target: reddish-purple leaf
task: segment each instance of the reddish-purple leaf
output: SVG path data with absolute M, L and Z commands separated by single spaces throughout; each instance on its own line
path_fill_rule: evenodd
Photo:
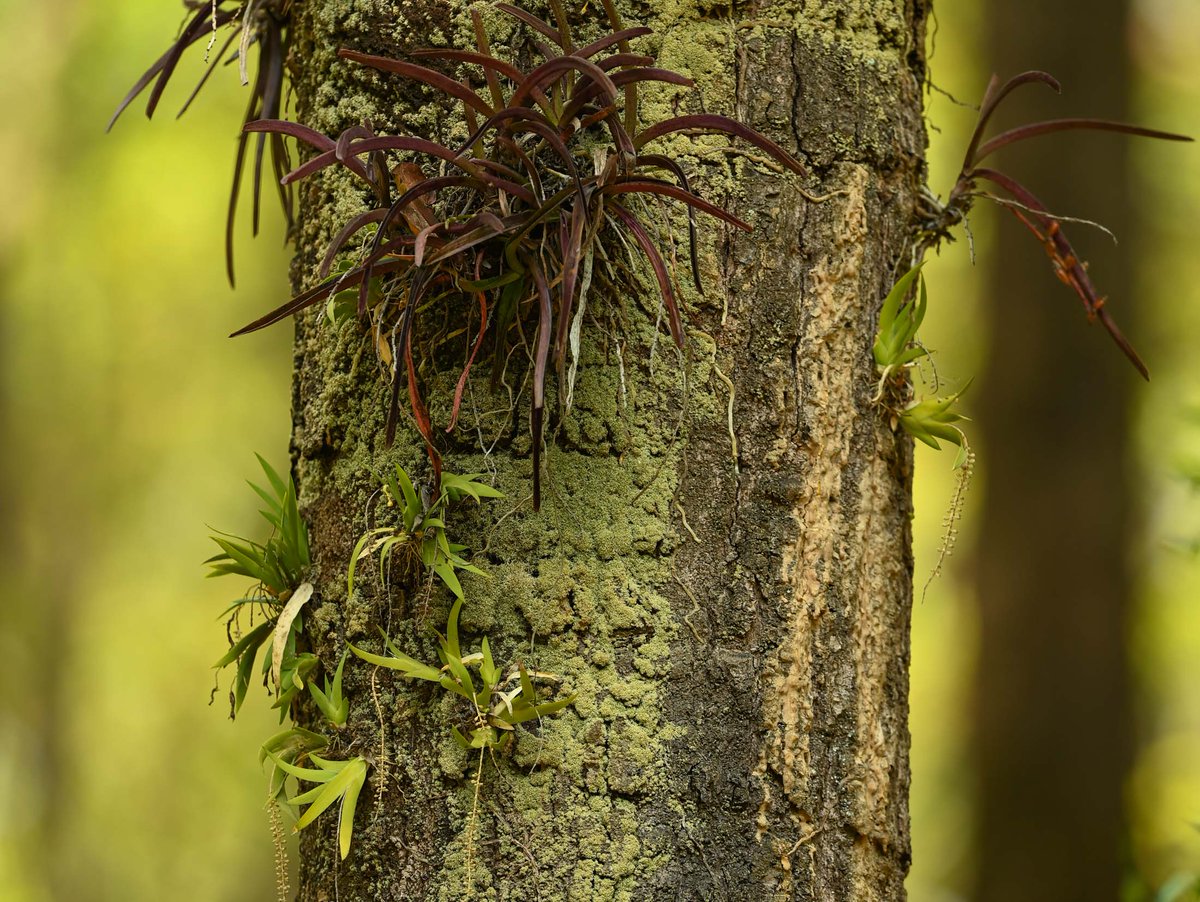
M 533 275 L 539 302 L 539 323 L 534 355 L 534 372 L 532 388 L 531 427 L 533 442 L 533 506 L 535 511 L 540 510 L 541 490 L 541 454 L 543 438 L 543 426 L 545 377 L 550 345 L 552 324 L 552 304 L 549 286 L 539 263 L 530 255 L 523 261 Z
M 257 108 L 252 115 L 248 114 L 245 119 L 257 118 L 274 119 L 280 114 L 279 105 L 282 93 L 284 56 L 282 44 L 282 36 L 279 28 L 272 23 L 264 26 L 265 33 L 264 42 L 260 50 L 258 70 L 252 95 L 257 101 Z M 262 174 L 267 135 L 260 133 L 256 139 L 252 197 L 252 234 L 257 237 L 260 221 Z M 232 261 L 230 261 L 231 281 L 232 277 Z
M 323 279 L 327 278 L 333 263 L 338 253 L 350 238 L 363 228 L 374 222 L 381 222 L 389 216 L 389 208 L 377 208 L 354 216 L 337 234 L 329 244 L 317 274 Z
M 607 195 L 634 193 L 648 193 L 661 195 L 678 200 L 698 210 L 748 232 L 753 230 L 751 226 L 732 214 L 715 205 L 704 200 L 693 193 L 666 182 L 647 178 L 643 179 L 625 179 L 601 188 L 601 192 Z
M 274 310 L 232 333 L 229 337 L 235 337 L 257 331 L 274 324 L 311 306 L 327 297 L 332 293 L 359 284 L 363 277 L 363 269 L 357 268 L 327 280 L 295 297 Z M 377 264 L 376 272 L 385 274 L 409 267 L 411 263 L 407 260 L 396 260 Z
M 1032 123 L 1006 131 L 989 140 L 978 148 L 974 158 L 973 165 L 978 163 L 1005 146 L 1042 135 L 1056 132 L 1074 130 L 1106 131 L 1164 140 L 1187 142 L 1194 141 L 1189 136 L 1146 128 L 1125 123 L 1100 119 L 1086 118 L 1063 118 Z
M 654 33 L 652 29 L 645 27 L 635 27 L 617 31 L 603 37 L 594 42 L 576 50 L 575 55 L 584 58 L 590 58 L 618 44 L 627 44 L 629 40 Z
M 804 176 L 805 170 L 801 163 L 781 147 L 764 135 L 744 124 L 724 116 L 713 114 L 697 114 L 677 117 L 657 123 L 638 134 L 634 142 L 637 148 L 666 135 L 687 130 L 695 130 L 707 133 L 723 133 L 740 138 L 756 146 L 796 173 Z
M 617 98 L 618 90 L 609 75 L 595 64 L 583 58 L 572 56 L 560 56 L 551 59 L 535 68 L 518 87 L 510 99 L 510 106 L 521 106 L 535 88 L 539 88 L 571 71 L 578 71 L 601 87 L 611 100 Z
M 338 161 L 344 163 L 352 156 L 350 148 L 353 141 L 377 137 L 376 133 L 370 128 L 364 124 L 346 128 L 339 136 L 335 145 L 335 156 Z
M 1037 83 L 1047 85 L 1057 93 L 1061 93 L 1061 84 L 1048 73 L 1037 70 L 1031 70 L 1019 74 L 1001 85 L 998 75 L 993 75 L 985 92 L 978 119 L 964 158 L 963 171 L 972 168 L 977 160 L 976 153 L 984 131 L 991 117 L 1001 102 L 1017 88 L 1027 84 Z
M 489 240 L 508 233 L 524 224 L 526 217 L 522 215 L 512 216 L 503 221 L 488 213 L 491 220 L 470 231 L 447 242 L 428 257 L 427 264 L 432 265 L 458 255 Z
M 318 131 L 307 126 L 287 120 L 275 119 L 262 119 L 244 123 L 243 132 L 272 132 L 294 138 L 322 151 L 333 150 L 336 145 L 335 141 Z
M 227 276 L 231 286 L 235 285 L 234 266 L 234 231 L 236 212 L 240 191 L 246 152 L 248 147 L 248 135 L 244 132 L 238 137 L 235 155 L 235 164 L 226 215 L 225 232 L 225 253 Z M 254 99 L 251 99 L 251 110 L 253 109 Z
M 397 136 L 383 136 L 352 142 L 345 165 L 373 186 L 365 166 L 357 159 L 359 155 L 375 151 L 396 150 L 426 154 L 445 160 L 475 178 L 485 178 L 484 174 L 469 160 L 460 158 L 451 150 L 435 142 L 420 138 Z M 334 142 L 322 135 L 326 150 L 287 174 L 285 182 L 290 183 L 308 176 L 338 161 Z
M 657 248 L 642 224 L 633 214 L 620 204 L 614 202 L 608 206 L 625 225 L 632 234 L 650 263 L 659 287 L 663 302 L 667 310 L 671 333 L 678 347 L 682 349 L 684 345 L 684 340 L 679 311 L 669 271 Z
M 588 210 L 579 202 L 572 207 L 568 225 L 564 223 L 562 242 L 562 274 L 558 324 L 555 349 L 556 358 L 561 382 L 567 342 L 580 266 L 582 261 L 584 231 L 588 218 Z
M 1046 247 L 1059 278 L 1076 292 L 1090 317 L 1097 317 L 1118 346 L 1147 382 L 1150 377 L 1146 366 L 1105 308 L 1106 299 L 1100 297 L 1091 280 L 1086 267 L 1063 232 L 1061 224 L 1048 210 L 1042 202 L 1018 181 L 998 171 L 982 168 L 974 171 L 973 176 L 991 181 L 1017 199 L 1022 208 L 1008 207 L 1014 214 Z M 1030 221 L 1029 216 L 1036 217 L 1037 223 Z
M 435 89 L 458 99 L 484 116 L 492 114 L 492 108 L 470 88 L 434 70 L 415 64 L 389 58 L 361 53 L 344 48 L 339 51 L 339 57 L 380 70 L 395 73 L 426 84 Z
M 450 421 L 446 431 L 451 432 L 455 428 L 459 414 L 463 395 L 470 371 L 487 332 L 488 309 L 487 305 L 486 292 L 482 291 L 475 292 L 480 308 L 480 320 L 479 331 L 465 366 L 457 382 L 453 400 Z M 477 253 L 475 263 L 475 280 L 479 281 L 482 274 L 482 265 L 484 257 L 482 253 Z
M 213 21 L 210 8 L 206 6 L 199 10 L 161 60 L 158 75 L 147 102 L 146 115 L 149 119 L 153 116 L 163 92 L 185 50 L 213 28 Z M 216 23 L 218 28 L 236 16 L 236 10 L 223 10 L 218 12 Z
M 239 31 L 233 30 L 217 52 L 213 56 L 203 75 L 185 101 L 176 116 L 177 120 L 184 115 L 201 91 L 213 73 L 221 64 L 222 59 L 231 45 L 240 35 Z
M 360 285 L 358 304 L 359 316 L 365 314 L 368 300 L 369 284 L 375 262 L 386 252 L 383 240 L 390 224 L 396 215 L 405 213 L 408 207 L 415 204 L 423 197 L 448 187 L 473 187 L 480 188 L 484 185 L 476 180 L 460 176 L 451 176 L 423 180 L 412 186 L 393 204 L 389 207 L 373 239 L 371 247 L 366 259 L 362 265 L 364 275 Z M 419 266 L 423 250 L 414 243 L 413 254 L 415 263 Z M 418 223 L 410 222 L 410 228 L 415 226 L 419 236 L 422 229 Z
M 682 189 L 692 195 L 698 197 L 691 188 L 684 169 L 672 158 L 664 155 L 641 154 L 634 161 L 634 167 L 654 167 L 671 172 L 679 182 Z M 694 206 L 687 205 L 689 237 L 689 259 L 694 285 L 702 296 L 704 292 L 699 270 L 697 229 Z
M 425 58 L 479 65 L 486 72 L 502 75 L 517 85 L 527 76 L 513 64 L 485 53 L 447 48 L 420 48 L 411 52 L 412 57 Z M 499 108 L 504 106 L 503 96 L 500 94 L 498 101 L 494 96 L 495 106 Z
M 522 9 L 507 3 L 495 3 L 497 9 L 528 25 L 541 34 L 555 43 L 559 48 L 563 48 L 563 39 L 559 31 L 551 26 L 546 22 Z
M 601 60 L 596 64 L 607 73 L 618 67 L 627 66 L 650 67 L 655 61 L 654 57 L 630 53 L 617 53 Z
M 470 11 L 476 40 L 477 49 L 481 57 L 492 58 L 488 39 L 481 14 L 477 8 L 472 7 Z M 494 107 L 499 108 L 504 107 L 504 96 L 496 74 L 489 66 L 484 65 L 485 76 L 493 102 Z
M 425 250 L 427 244 L 430 238 L 437 233 L 446 229 L 446 224 L 442 222 L 438 222 L 430 225 L 420 231 L 416 236 L 414 244 L 414 265 L 418 267 L 423 265 Z

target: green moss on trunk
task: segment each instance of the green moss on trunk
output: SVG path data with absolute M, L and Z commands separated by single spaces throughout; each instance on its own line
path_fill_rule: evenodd
M 665 65 L 696 77 L 700 92 L 685 103 L 739 116 L 811 163 L 810 193 L 837 193 L 822 205 L 806 202 L 795 183 L 706 139 L 663 142 L 696 173 L 705 195 L 753 222 L 756 235 L 736 239 L 711 224 L 703 229 L 704 298 L 685 295 L 691 330 L 686 355 L 676 355 L 647 286 L 594 287 L 571 413 L 549 431 L 543 510 L 533 514 L 525 362 L 516 361 L 505 376 L 515 395 L 488 390 L 489 364 L 478 364 L 457 432 L 443 441 L 448 470 L 491 473 L 506 499 L 453 510 L 452 531 L 489 575 L 466 577 L 462 625 L 469 648 L 487 634 L 496 658 L 555 675 L 577 700 L 485 762 L 471 873 L 477 898 L 500 900 L 900 898 L 907 861 L 906 667 L 909 589 L 907 447 L 880 422 L 868 400 L 874 382 L 869 352 L 876 306 L 906 245 L 923 148 L 920 109 L 922 7 L 911 2 L 769 2 L 750 14 L 701 0 L 672 0 L 622 12 L 658 30 L 648 41 Z M 435 660 L 429 630 L 445 623 L 447 593 L 364 575 L 346 599 L 345 570 L 354 541 L 378 516 L 375 474 L 400 462 L 418 480 L 431 476 L 413 428 L 386 449 L 382 432 L 388 385 L 357 323 L 333 327 L 313 313 L 297 324 L 293 443 L 318 572 L 309 636 L 326 662 L 348 641 L 371 643 L 379 622 L 414 656 Z M 461 713 L 446 696 L 360 664 L 345 672 L 352 714 L 333 751 L 368 755 L 373 762 L 348 861 L 338 863 L 331 826 L 303 833 L 301 899 L 464 899 L 476 760 L 450 743 L 447 726 Z M 396 56 L 423 44 L 467 43 L 466 4 L 441 0 L 310 0 L 297 4 L 295 69 L 300 120 L 331 135 L 365 117 L 380 131 L 449 132 L 449 114 L 420 90 L 336 59 L 339 45 Z M 328 239 L 364 202 L 348 177 L 330 170 L 302 187 L 302 223 L 294 281 L 306 286 Z M 420 373 L 435 412 L 444 412 L 466 352 L 460 340 Z M 500 46 L 513 39 L 513 27 L 492 11 L 486 17 Z M 648 114 L 670 113 L 671 96 L 649 94 Z

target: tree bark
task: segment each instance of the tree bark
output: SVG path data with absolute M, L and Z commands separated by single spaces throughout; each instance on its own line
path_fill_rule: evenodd
M 1126 646 L 1131 578 L 1126 553 L 1133 543 L 1129 473 L 1130 395 L 1139 377 L 1099 329 L 1087 329 L 1076 298 L 1054 278 L 1048 262 L 1019 223 L 1001 221 L 989 284 L 994 292 L 988 331 L 993 349 L 980 403 L 988 492 L 981 528 L 978 579 L 982 640 L 976 710 L 980 784 L 978 900 L 1095 900 L 1116 898 L 1122 878 L 1123 786 L 1131 758 L 1131 701 Z M 1031 90 L 1014 94 L 1006 109 L 1013 123 L 1070 114 L 1127 119 L 1130 77 L 1123 0 L 1004 0 L 991 6 L 993 55 L 1007 72 L 1041 67 L 1061 79 L 1065 97 Z M 1004 165 L 1032 187 L 1055 212 L 1094 219 L 1119 230 L 1120 246 L 1082 225 L 1070 228 L 1117 321 L 1127 330 L 1136 320 L 1137 300 L 1131 293 L 1128 139 L 1061 136 L 1006 153 Z M 1101 106 L 1084 109 L 1089 98 L 1102 98 Z
M 717 8 L 698 0 L 622 6 L 628 24 L 649 24 L 660 65 L 692 75 L 699 85 L 679 109 L 732 114 L 780 142 L 812 170 L 802 186 L 825 200 L 805 200 L 799 181 L 708 143 L 674 142 L 706 195 L 755 225 L 745 238 L 703 225 L 705 297 L 687 296 L 688 350 L 678 357 L 659 323 L 653 293 L 636 284 L 591 296 L 572 411 L 550 426 L 542 511 L 532 512 L 528 396 L 488 391 L 490 371 L 479 364 L 458 430 L 440 440 L 449 471 L 492 473 L 506 499 L 453 511 L 452 538 L 469 546 L 488 578 L 468 577 L 462 625 L 469 649 L 487 635 L 495 658 L 556 674 L 577 700 L 485 761 L 474 819 L 476 764 L 447 735 L 453 712 L 442 697 L 356 662 L 346 664 L 351 716 L 332 753 L 371 755 L 374 764 L 356 817 L 353 852 L 339 864 L 331 825 L 321 821 L 301 834 L 301 899 L 690 900 L 898 900 L 909 862 L 907 688 L 911 591 L 911 446 L 871 402 L 876 379 L 870 350 L 880 301 L 910 256 L 912 214 L 923 172 L 924 0 L 784 0 Z M 347 600 L 345 566 L 374 509 L 375 476 L 395 463 L 429 481 L 415 429 L 385 448 L 383 422 L 389 388 L 359 327 L 330 328 L 313 315 L 297 322 L 293 442 L 303 504 L 313 534 L 317 595 L 307 620 L 314 649 L 327 663 L 383 625 L 407 653 L 435 661 L 429 628 L 443 628 L 449 598 L 362 583 Z M 331 135 L 367 116 L 380 132 L 426 133 L 449 127 L 449 113 L 411 85 L 336 60 L 338 46 L 401 57 L 416 45 L 469 42 L 465 3 L 440 0 L 311 0 L 294 7 L 296 95 L 300 120 Z M 330 236 L 362 203 L 343 176 L 332 174 L 304 187 L 295 280 L 306 286 Z M 454 349 L 419 374 L 441 423 L 466 349 Z M 517 33 L 490 11 L 486 17 L 499 47 Z M 515 391 L 526 374 L 522 360 L 508 374 Z

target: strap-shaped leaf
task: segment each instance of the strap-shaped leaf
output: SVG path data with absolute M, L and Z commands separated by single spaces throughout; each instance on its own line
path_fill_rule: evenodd
M 460 582 L 455 574 L 453 566 L 448 561 L 441 561 L 433 565 L 433 569 L 445 584 L 460 601 L 464 599 L 464 594 Z
M 1102 119 L 1086 118 L 1063 118 L 1032 123 L 1005 131 L 985 143 L 978 149 L 972 163 L 972 167 L 996 151 L 1005 146 L 1045 134 L 1074 130 L 1105 131 L 1169 141 L 1190 142 L 1195 139 L 1185 135 L 1146 128 L 1126 123 Z
M 510 723 L 515 725 L 553 714 L 565 708 L 575 700 L 577 695 L 573 694 L 564 698 L 532 706 L 514 705 L 513 713 L 505 719 Z
M 363 650 L 352 644 L 347 644 L 351 651 L 360 658 L 370 663 L 400 672 L 406 677 L 425 680 L 433 682 L 440 682 L 442 675 L 441 671 L 420 662 L 400 652 L 388 641 L 388 646 L 391 656 L 377 655 Z
M 1029 70 L 1013 77 L 1001 85 L 998 75 L 993 74 L 986 89 L 980 109 L 980 113 L 964 158 L 963 171 L 971 169 L 977 161 L 977 151 L 988 122 L 1001 102 L 1013 91 L 1026 84 L 1042 84 L 1061 94 L 1061 85 L 1051 74 L 1038 70 Z
M 764 135 L 744 124 L 728 117 L 714 114 L 694 114 L 664 120 L 642 131 L 634 140 L 635 147 L 639 149 L 650 142 L 666 135 L 687 130 L 697 130 L 708 133 L 724 133 L 742 139 L 764 151 L 788 168 L 800 175 L 806 174 L 803 165 L 784 149 Z
M 273 761 L 275 765 L 290 775 L 311 782 L 325 783 L 334 775 L 325 768 L 316 769 L 300 767 L 286 761 L 271 751 L 267 751 L 265 755 Z
M 493 109 L 471 89 L 459 82 L 429 68 L 395 59 L 367 54 L 343 48 L 337 54 L 342 58 L 380 70 L 402 75 L 408 78 L 422 82 L 438 90 L 459 100 L 485 117 L 492 115 Z
M 248 633 L 242 636 L 214 666 L 215 669 L 221 669 L 239 658 L 250 648 L 257 648 L 270 634 L 274 625 L 274 621 L 266 621 L 256 627 Z
M 708 202 L 691 192 L 666 182 L 654 179 L 644 178 L 640 179 L 629 179 L 606 186 L 600 190 L 607 195 L 616 195 L 632 193 L 645 193 L 661 195 L 681 201 L 687 205 L 747 232 L 754 230 L 751 226 L 739 218 L 717 206 Z
M 640 221 L 622 205 L 614 203 L 608 207 L 627 227 L 649 262 L 659 286 L 661 296 L 667 311 L 671 333 L 678 347 L 683 348 L 684 338 L 679 310 L 671 277 L 665 262 L 654 243 Z
M 294 763 L 294 758 L 300 754 L 323 747 L 329 743 L 327 737 L 301 727 L 294 727 L 271 736 L 260 748 L 259 760 L 262 764 L 272 754 Z
M 351 761 L 326 783 L 320 790 L 296 823 L 295 830 L 299 831 L 310 824 L 322 813 L 334 803 L 353 790 L 355 800 L 366 778 L 367 768 L 366 762 L 360 757 Z M 348 853 L 350 845 L 350 831 L 345 829 L 344 825 L 339 826 L 339 846 L 343 860 Z M 290 804 L 302 804 L 293 799 Z M 353 805 L 350 813 L 353 818 Z
M 283 661 L 285 647 L 294 622 L 299 614 L 302 607 L 311 599 L 314 589 L 312 584 L 306 582 L 295 589 L 278 618 L 274 630 L 272 649 L 272 677 L 276 687 L 280 686 L 280 672 Z
M 422 506 L 414 486 L 406 471 L 397 464 L 395 468 L 396 481 L 399 485 L 403 494 L 403 518 L 406 531 L 411 532 L 415 527 L 417 518 L 422 512 Z M 396 497 L 397 504 L 402 500 Z
M 341 860 L 346 860 L 352 843 L 353 823 L 358 797 L 366 779 L 367 765 L 363 759 L 359 758 L 350 764 L 353 769 L 353 777 L 348 784 L 342 798 L 342 802 L 339 817 L 339 848 Z

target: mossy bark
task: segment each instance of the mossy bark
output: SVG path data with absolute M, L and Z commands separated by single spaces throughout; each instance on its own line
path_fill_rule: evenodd
M 524 362 L 509 368 L 516 410 L 482 365 L 457 430 L 442 441 L 448 470 L 491 473 L 506 499 L 452 512 L 452 538 L 469 546 L 488 578 L 468 577 L 462 624 L 468 646 L 488 635 L 495 658 L 556 674 L 577 700 L 484 762 L 476 816 L 476 761 L 449 740 L 457 709 L 447 697 L 361 665 L 346 665 L 352 712 L 333 753 L 369 755 L 374 764 L 357 815 L 351 856 L 338 862 L 331 814 L 302 833 L 302 899 L 688 900 L 901 899 L 909 858 L 907 692 L 911 590 L 909 447 L 871 402 L 876 381 L 870 351 L 879 302 L 910 253 L 911 217 L 922 173 L 923 0 L 785 0 L 728 7 L 698 0 L 622 5 L 629 22 L 650 24 L 661 64 L 694 75 L 700 87 L 680 107 L 732 114 L 767 133 L 809 164 L 803 184 L 708 140 L 674 142 L 707 194 L 756 226 L 749 237 L 704 227 L 705 296 L 687 298 L 688 350 L 676 355 L 645 284 L 591 293 L 571 411 L 551 427 L 542 511 L 533 514 Z M 449 598 L 394 581 L 388 591 L 366 576 L 347 599 L 345 569 L 356 538 L 380 516 L 374 475 L 398 461 L 419 479 L 430 477 L 413 429 L 385 448 L 383 426 L 388 386 L 358 325 L 333 328 L 313 314 L 297 324 L 293 449 L 318 570 L 307 635 L 324 661 L 335 661 L 346 641 L 371 642 L 378 622 L 411 654 L 434 661 L 429 629 L 444 624 Z M 457 0 L 307 0 L 294 6 L 296 93 L 300 120 L 331 134 L 368 116 L 378 128 L 423 133 L 453 128 L 451 112 L 412 86 L 335 60 L 337 46 L 402 56 L 412 46 L 466 41 L 466 4 Z M 363 201 L 347 180 L 333 172 L 305 186 L 295 279 L 307 285 L 324 242 Z M 465 349 L 451 340 L 424 363 L 420 378 L 442 423 Z M 498 45 L 515 41 L 510 25 L 488 12 Z M 670 110 L 675 97 L 649 97 L 645 116 Z

